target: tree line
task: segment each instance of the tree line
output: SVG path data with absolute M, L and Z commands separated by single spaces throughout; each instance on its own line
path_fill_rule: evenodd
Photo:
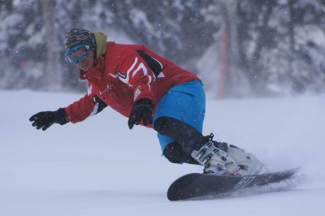
M 142 43 L 185 68 L 197 73 L 208 76 L 212 69 L 206 70 L 200 70 L 196 64 L 209 47 L 216 43 L 221 43 L 215 51 L 226 60 L 225 81 L 226 91 L 230 97 L 233 89 L 238 88 L 234 83 L 234 79 L 245 79 L 252 93 L 256 95 L 270 95 L 279 93 L 301 93 L 306 91 L 323 92 L 325 87 L 324 59 L 325 1 L 321 0 L 269 0 L 265 1 L 253 0 L 164 0 L 160 1 L 140 0 L 1 0 L 0 5 L 0 66 L 0 88 L 5 89 L 26 88 L 49 91 L 84 90 L 85 85 L 78 80 L 78 74 L 75 68 L 68 65 L 64 59 L 64 36 L 71 27 L 81 27 L 94 31 L 109 31 L 113 29 L 124 33 L 130 37 L 134 43 Z M 221 66 L 221 57 L 215 61 Z M 226 33 L 229 40 L 223 40 Z M 227 51 L 223 53 L 225 46 Z

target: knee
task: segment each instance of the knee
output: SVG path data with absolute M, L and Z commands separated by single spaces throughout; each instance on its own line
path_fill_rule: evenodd
M 164 117 L 160 117 L 155 120 L 153 125 L 155 130 L 161 133 L 161 132 L 165 126 L 167 121 L 168 121 L 168 117 L 162 116 Z
M 176 142 L 173 142 L 169 144 L 165 147 L 163 154 L 171 163 L 182 163 L 182 150 L 181 145 Z

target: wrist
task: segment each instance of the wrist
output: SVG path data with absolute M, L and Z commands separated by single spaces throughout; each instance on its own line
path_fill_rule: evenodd
M 153 104 L 152 100 L 146 98 L 142 98 L 140 99 L 135 102 L 134 103 L 134 107 L 141 106 L 139 105 L 143 106 L 147 106 L 151 108 L 152 109 L 153 109 L 155 105 Z
M 65 108 L 60 108 L 56 111 L 55 112 L 55 122 L 61 124 L 59 125 L 63 125 L 69 122 L 66 116 Z

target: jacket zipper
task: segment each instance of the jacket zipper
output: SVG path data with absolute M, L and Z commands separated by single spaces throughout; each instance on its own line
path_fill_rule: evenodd
M 105 91 L 101 92 L 100 93 L 102 97 L 106 100 L 106 99 L 103 94 L 104 92 L 107 91 L 109 92 L 111 96 L 115 99 L 115 101 L 121 105 L 121 106 L 126 107 L 126 105 L 120 102 L 113 92 L 111 91 L 111 87 L 109 86 L 107 86 L 107 90 L 106 88 Z

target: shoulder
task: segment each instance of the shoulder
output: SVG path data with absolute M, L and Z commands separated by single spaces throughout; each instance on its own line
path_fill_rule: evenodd
M 126 59 L 138 57 L 139 58 L 140 56 L 138 52 L 140 50 L 142 50 L 142 45 L 132 44 L 120 44 L 113 42 L 108 42 L 107 50 L 106 54 L 109 59 L 113 59 L 123 61 Z
M 111 42 L 108 42 L 108 51 L 125 52 L 136 52 L 138 50 L 144 50 L 145 46 L 141 44 L 121 44 L 113 42 L 109 41 Z

